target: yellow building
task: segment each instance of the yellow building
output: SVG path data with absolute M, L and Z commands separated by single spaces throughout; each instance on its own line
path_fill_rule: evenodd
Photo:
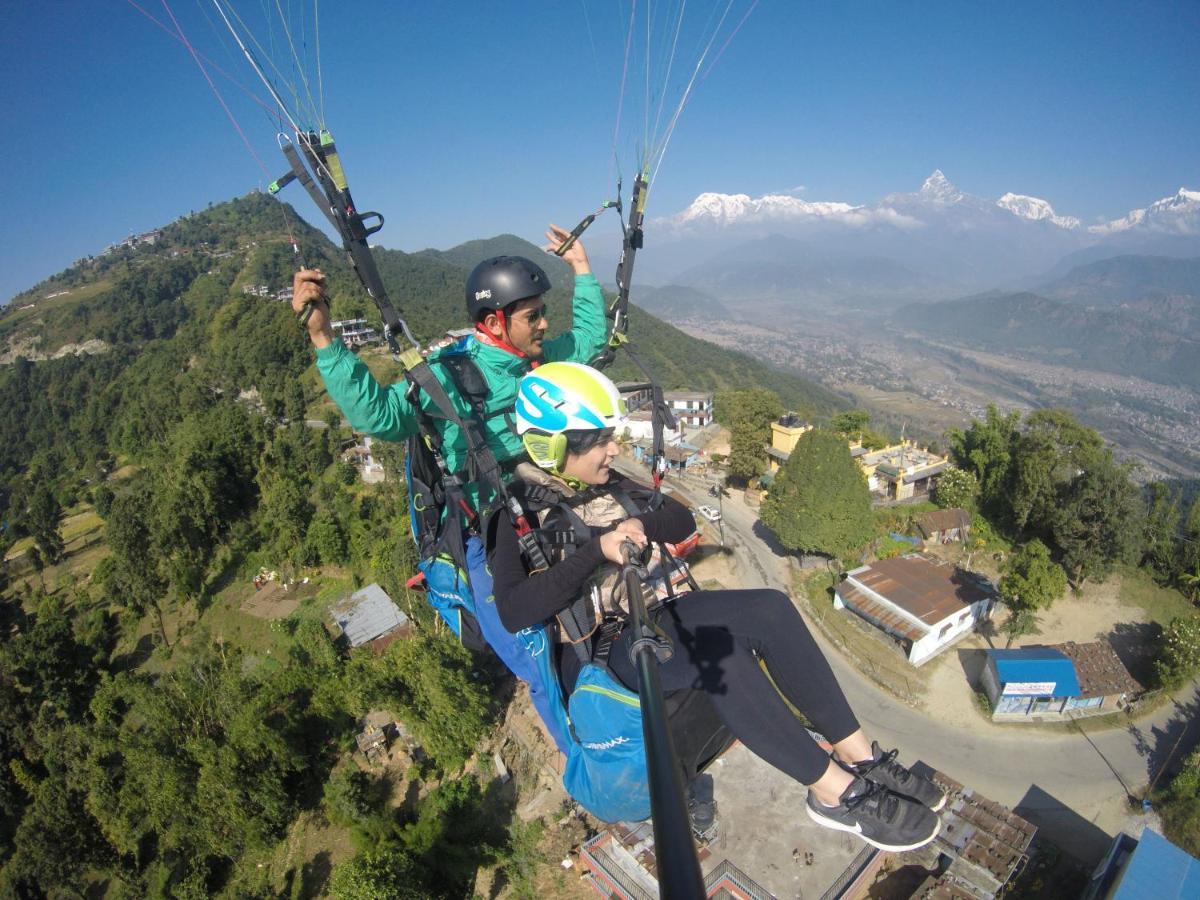
M 785 415 L 771 425 L 772 435 L 772 444 L 767 450 L 770 472 L 775 473 L 795 448 L 797 442 L 802 435 L 813 428 L 811 424 L 804 422 L 796 415 L 790 413 Z
M 913 441 L 906 441 L 875 451 L 868 451 L 857 438 L 848 441 L 852 457 L 858 462 L 866 478 L 871 492 L 891 500 L 902 500 L 930 494 L 934 477 L 948 467 L 949 463 L 946 458 L 919 447 Z M 772 444 L 767 450 L 770 472 L 775 474 L 794 450 L 799 438 L 814 427 L 793 414 L 787 414 L 772 424 Z

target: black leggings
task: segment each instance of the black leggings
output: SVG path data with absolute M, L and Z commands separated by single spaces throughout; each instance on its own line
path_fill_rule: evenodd
M 700 689 L 709 695 L 716 711 L 729 730 L 755 754 L 803 784 L 813 784 L 826 772 L 829 759 L 780 696 L 780 691 L 830 742 L 837 743 L 860 728 L 827 662 L 789 598 L 775 589 L 699 591 L 681 597 L 657 622 L 674 645 L 674 656 L 660 667 L 663 690 Z M 639 680 L 628 654 L 629 628 L 616 638 L 607 661 L 614 676 L 635 692 Z M 766 663 L 778 692 L 759 666 L 760 657 Z

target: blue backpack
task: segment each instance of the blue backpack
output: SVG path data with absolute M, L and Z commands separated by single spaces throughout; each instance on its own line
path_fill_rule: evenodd
M 535 636 L 526 633 L 525 649 L 536 662 L 538 677 L 551 696 L 558 699 L 552 714 L 556 721 L 546 723 L 551 732 L 559 728 L 571 736 L 564 750 L 566 761 L 562 781 L 566 791 L 592 815 L 605 822 L 640 821 L 649 817 L 651 811 L 640 702 L 638 696 L 616 681 L 607 668 L 594 662 L 584 664 L 571 694 L 564 704 L 548 636 L 543 628 L 538 628 Z

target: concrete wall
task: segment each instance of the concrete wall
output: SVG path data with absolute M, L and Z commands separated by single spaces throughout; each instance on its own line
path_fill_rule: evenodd
M 964 621 L 958 623 L 958 618 L 963 616 L 963 612 L 955 613 L 955 616 L 937 623 L 927 635 L 914 643 L 909 654 L 909 660 L 914 665 L 920 665 L 963 636 L 973 630 L 976 624 L 987 612 L 987 600 L 974 603 L 967 609 Z M 943 636 L 938 636 L 948 622 L 954 623 L 950 630 Z

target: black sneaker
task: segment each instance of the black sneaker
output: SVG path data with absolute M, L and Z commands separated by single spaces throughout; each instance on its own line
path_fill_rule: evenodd
M 912 772 L 896 761 L 897 749 L 884 753 L 876 740 L 872 744 L 873 757 L 871 761 L 842 766 L 849 772 L 881 785 L 898 794 L 921 803 L 934 812 L 940 811 L 947 802 L 947 795 L 929 780 Z
M 809 817 L 823 826 L 856 834 L 869 844 L 884 850 L 899 852 L 918 848 L 931 842 L 940 831 L 941 822 L 937 815 L 922 804 L 896 794 L 881 785 L 856 777 L 840 798 L 839 805 L 835 807 L 826 807 L 817 800 L 813 791 L 809 791 L 806 807 Z

